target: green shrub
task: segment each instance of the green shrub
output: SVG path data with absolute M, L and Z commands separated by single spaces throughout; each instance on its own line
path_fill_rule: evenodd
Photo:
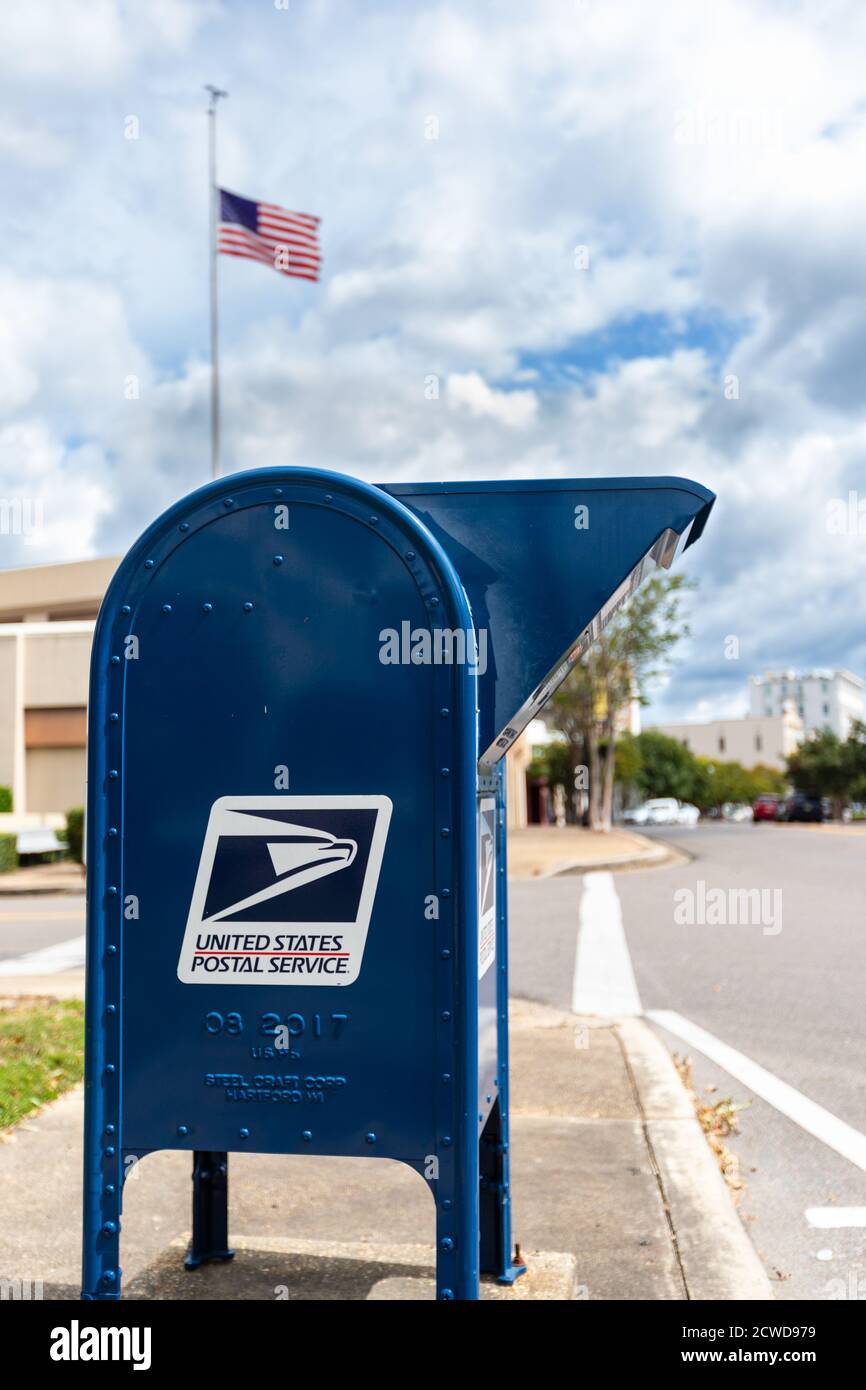
M 66 826 L 67 854 L 69 858 L 79 863 L 83 863 L 83 847 L 84 809 L 80 806 L 66 812 Z
M 5 812 L 11 812 L 13 808 L 12 791 L 10 787 L 0 785 L 0 813 Z
M 0 873 L 11 871 L 18 868 L 17 835 L 13 833 L 0 833 Z

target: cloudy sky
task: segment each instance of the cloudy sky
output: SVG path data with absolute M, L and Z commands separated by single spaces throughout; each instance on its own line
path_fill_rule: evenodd
M 123 550 L 161 509 L 208 478 L 206 81 L 230 90 L 220 116 L 220 183 L 234 191 L 322 216 L 323 283 L 287 280 L 252 262 L 221 258 L 225 466 L 231 470 L 278 463 L 314 463 L 378 480 L 680 474 L 709 485 L 720 497 L 704 538 L 685 559 L 701 586 L 692 603 L 693 635 L 651 717 L 700 717 L 745 712 L 747 675 L 773 666 L 845 665 L 866 676 L 866 8 L 858 0 L 792 1 L 507 0 L 455 4 L 336 0 L 87 0 L 34 0 L 4 9 L 0 25 L 0 498 L 37 501 L 45 522 L 35 535 L 0 535 L 0 565 L 30 564 Z M 847 523 L 832 507 L 855 492 Z M 730 636 L 739 638 L 739 659 L 725 656 Z

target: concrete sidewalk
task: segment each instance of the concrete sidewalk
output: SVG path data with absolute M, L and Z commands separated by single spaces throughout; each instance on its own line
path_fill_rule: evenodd
M 770 1299 L 770 1285 L 735 1211 L 666 1049 L 645 1024 L 635 1019 L 603 1024 L 516 1000 L 512 1025 L 512 1184 L 514 1231 L 530 1273 L 511 1289 L 485 1282 L 484 1296 L 498 1301 L 577 1298 L 595 1300 Z M 237 1255 L 233 1262 L 186 1273 L 180 1263 L 190 1219 L 190 1154 L 162 1152 L 137 1164 L 125 1186 L 122 1249 L 125 1297 L 151 1299 L 419 1299 L 433 1297 L 433 1206 L 427 1184 L 410 1169 L 386 1160 L 232 1155 L 230 1159 L 230 1233 Z M 0 1278 L 43 1280 L 45 1298 L 78 1298 L 79 1282 L 82 1096 L 77 1089 L 0 1139 Z
M 563 873 L 660 865 L 682 857 L 681 852 L 666 844 L 654 841 L 637 833 L 617 828 L 603 833 L 576 826 L 530 826 L 509 832 L 507 850 L 509 879 L 521 879 L 547 877 Z
M 67 860 L 62 860 L 52 863 L 38 864 L 13 870 L 0 874 L 0 896 L 11 895 L 84 893 L 86 885 L 85 874 L 82 866 Z

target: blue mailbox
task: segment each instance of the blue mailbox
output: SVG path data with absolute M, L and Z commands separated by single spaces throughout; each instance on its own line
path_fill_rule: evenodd
M 123 1179 L 131 1164 L 156 1149 L 184 1149 L 193 1155 L 193 1233 L 187 1265 L 228 1258 L 227 1171 L 230 1151 L 389 1157 L 417 1169 L 435 1197 L 438 1298 L 477 1299 L 480 1270 L 509 1283 L 523 1270 L 512 1261 L 509 1185 L 504 753 L 643 576 L 701 534 L 714 496 L 697 484 L 674 478 L 375 486 L 308 467 L 271 467 L 218 480 L 173 506 L 148 529 L 121 563 L 101 609 L 93 649 L 89 715 L 87 1027 L 83 1298 L 120 1297 L 119 1237 Z

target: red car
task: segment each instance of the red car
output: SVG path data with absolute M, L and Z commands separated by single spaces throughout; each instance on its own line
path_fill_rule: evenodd
M 770 820 L 774 822 L 777 818 L 779 804 L 782 798 L 773 794 L 761 794 L 753 804 L 753 821 Z

